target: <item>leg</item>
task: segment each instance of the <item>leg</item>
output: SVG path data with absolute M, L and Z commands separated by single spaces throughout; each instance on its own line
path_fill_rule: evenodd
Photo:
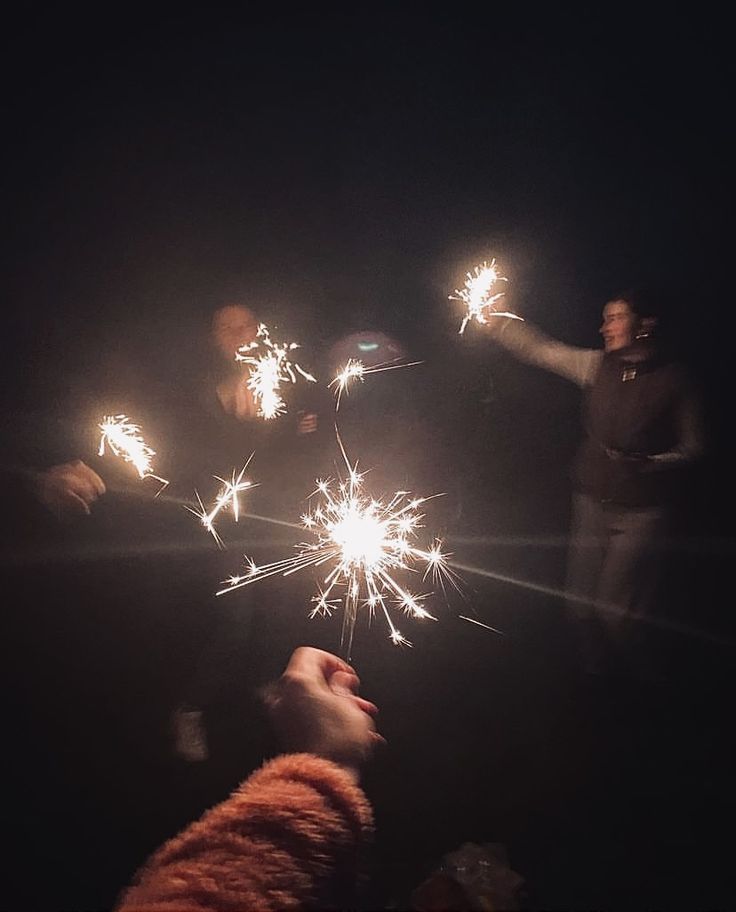
M 609 543 L 599 581 L 596 599 L 607 639 L 614 653 L 623 664 L 636 673 L 646 672 L 649 658 L 645 653 L 645 645 L 648 638 L 647 622 L 655 609 L 663 564 L 662 551 L 668 529 L 667 515 L 663 508 L 632 509 L 612 507 L 608 510 L 610 518 L 610 534 Z
M 598 582 L 602 569 L 608 534 L 606 520 L 602 505 L 586 495 L 574 494 L 572 506 L 572 519 L 568 555 L 566 583 L 565 587 L 567 612 L 573 626 L 582 668 L 591 673 L 601 672 L 604 658 L 599 618 L 595 610 L 595 602 Z

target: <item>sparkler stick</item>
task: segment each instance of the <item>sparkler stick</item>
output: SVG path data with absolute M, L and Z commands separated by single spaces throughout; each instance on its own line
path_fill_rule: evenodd
M 494 304 L 504 296 L 504 291 L 493 292 L 497 282 L 508 282 L 507 278 L 498 274 L 495 257 L 490 264 L 484 262 L 466 274 L 465 286 L 461 289 L 456 289 L 454 294 L 449 296 L 449 300 L 460 300 L 465 304 L 467 311 L 463 319 L 458 334 L 464 333 L 467 323 L 474 319 L 480 324 L 486 324 L 490 316 L 503 316 L 521 320 L 522 318 L 511 312 L 497 311 Z
M 315 378 L 289 359 L 289 353 L 300 346 L 296 343 L 275 343 L 270 338 L 269 331 L 265 324 L 259 324 L 256 340 L 241 347 L 236 354 L 236 359 L 250 366 L 250 374 L 247 385 L 253 394 L 258 409 L 257 414 L 268 420 L 286 412 L 286 405 L 280 391 L 281 385 L 286 382 L 297 383 L 297 373 L 310 382 L 316 382 Z
M 186 506 L 187 510 L 199 518 L 204 526 L 213 536 L 219 548 L 224 548 L 222 540 L 214 527 L 214 520 L 220 511 L 230 506 L 236 523 L 239 519 L 240 511 L 238 493 L 256 487 L 250 480 L 243 481 L 244 474 L 253 457 L 253 452 L 237 476 L 234 468 L 230 481 L 217 476 L 212 476 L 222 483 L 222 487 L 215 500 L 214 506 L 209 512 L 204 508 L 199 493 L 195 491 L 199 506 L 199 510 Z
M 398 364 L 391 362 L 385 362 L 369 367 L 365 367 L 362 361 L 358 359 L 349 358 L 344 367 L 328 385 L 328 387 L 335 386 L 336 404 L 336 413 L 339 409 L 340 401 L 343 392 L 347 392 L 351 382 L 357 378 L 363 383 L 364 375 L 418 365 L 421 361 Z
M 146 444 L 140 433 L 140 427 L 132 422 L 124 415 L 106 416 L 98 426 L 102 433 L 98 455 L 103 457 L 106 444 L 115 456 L 121 456 L 125 461 L 134 465 L 141 479 L 151 477 L 161 482 L 162 486 L 156 497 L 170 482 L 156 475 L 151 472 L 151 458 L 155 455 L 155 451 Z
M 412 645 L 397 628 L 389 611 L 389 601 L 413 618 L 436 619 L 421 605 L 428 595 L 415 595 L 396 577 L 399 571 L 416 572 L 417 565 L 425 564 L 424 579 L 431 572 L 435 579 L 451 579 L 456 586 L 439 540 L 426 550 L 416 546 L 414 542 L 424 517 L 419 508 L 433 497 L 410 498 L 408 491 L 398 491 L 386 502 L 372 498 L 363 488 L 363 476 L 350 464 L 338 434 L 338 441 L 348 473 L 347 480 L 337 479 L 318 480 L 316 489 L 309 497 L 319 497 L 319 502 L 302 517 L 302 526 L 312 534 L 313 540 L 297 544 L 294 556 L 260 566 L 247 557 L 245 573 L 225 579 L 226 587 L 217 592 L 218 596 L 276 574 L 286 576 L 310 567 L 326 566 L 326 572 L 314 598 L 310 616 L 329 615 L 338 607 L 344 608 L 341 643 L 349 656 L 358 609 L 367 606 L 372 616 L 379 608 L 388 624 L 390 638 L 394 644 Z

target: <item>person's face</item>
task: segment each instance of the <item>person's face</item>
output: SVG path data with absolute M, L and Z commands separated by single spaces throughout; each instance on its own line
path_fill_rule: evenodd
M 215 313 L 212 324 L 212 332 L 214 343 L 223 356 L 229 360 L 234 359 L 235 354 L 240 347 L 255 340 L 258 328 L 258 323 L 254 314 L 246 306 L 229 305 L 222 308 Z
M 603 319 L 600 331 L 603 337 L 605 351 L 610 352 L 623 348 L 631 344 L 635 337 L 637 325 L 637 318 L 627 302 L 623 300 L 613 300 L 605 304 L 603 311 Z

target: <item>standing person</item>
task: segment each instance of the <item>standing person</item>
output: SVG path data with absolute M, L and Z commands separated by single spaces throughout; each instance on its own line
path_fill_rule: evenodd
M 249 473 L 258 486 L 244 497 L 244 511 L 279 517 L 283 512 L 292 487 L 300 481 L 299 460 L 305 454 L 304 440 L 317 430 L 317 415 L 309 409 L 266 421 L 257 415 L 257 405 L 248 384 L 248 373 L 234 357 L 239 348 L 256 340 L 259 321 L 251 308 L 237 302 L 220 307 L 212 315 L 209 339 L 212 363 L 205 377 L 185 404 L 178 435 L 179 449 L 173 459 L 172 475 L 190 486 L 188 497 L 196 485 L 211 482 L 211 476 L 241 469 L 251 454 L 255 454 Z M 222 695 L 236 673 L 254 664 L 254 656 L 246 663 L 255 609 L 249 596 L 239 593 L 240 597 L 214 608 L 218 619 L 197 657 L 193 671 L 171 720 L 176 754 L 189 762 L 204 761 L 209 754 L 205 714 Z M 232 557 L 228 555 L 228 571 L 232 572 Z
M 522 361 L 550 370 L 584 389 L 584 437 L 574 466 L 572 516 L 565 595 L 572 615 L 578 619 L 584 670 L 594 673 L 632 664 L 630 670 L 647 675 L 649 658 L 642 651 L 642 623 L 654 610 L 663 567 L 664 547 L 671 529 L 674 509 L 685 478 L 685 470 L 703 453 L 699 400 L 684 367 L 669 358 L 654 336 L 657 322 L 643 293 L 633 290 L 616 295 L 604 305 L 601 329 L 604 351 L 572 347 L 551 338 L 526 322 L 492 315 L 484 328 L 490 337 Z

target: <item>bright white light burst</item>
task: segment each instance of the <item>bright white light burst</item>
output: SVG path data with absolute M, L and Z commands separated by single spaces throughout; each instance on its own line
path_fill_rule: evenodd
M 343 368 L 327 386 L 335 387 L 336 403 L 336 411 L 339 411 L 340 400 L 343 392 L 347 392 L 350 384 L 356 379 L 363 381 L 364 375 L 418 365 L 421 361 L 398 364 L 391 362 L 385 362 L 366 368 L 362 361 L 358 359 L 349 358 L 347 362 Z
M 328 569 L 313 600 L 315 606 L 310 615 L 330 615 L 338 606 L 344 609 L 341 643 L 350 652 L 357 613 L 361 606 L 367 607 L 372 615 L 380 608 L 388 625 L 391 640 L 396 644 L 411 645 L 396 627 L 389 612 L 390 602 L 412 618 L 435 619 L 421 604 L 428 595 L 415 595 L 396 578 L 397 571 L 415 572 L 424 564 L 423 580 L 431 572 L 436 582 L 444 577 L 454 582 L 452 572 L 447 566 L 448 556 L 441 551 L 441 541 L 435 541 L 427 551 L 414 544 L 423 518 L 420 508 L 430 497 L 411 499 L 408 492 L 399 491 L 387 502 L 376 500 L 363 490 L 362 476 L 348 464 L 349 480 L 320 480 L 311 497 L 317 498 L 317 504 L 302 517 L 302 525 L 313 535 L 313 540 L 296 545 L 296 556 L 260 566 L 247 558 L 244 574 L 226 579 L 227 587 L 216 594 L 220 595 L 275 574 L 287 575 L 307 568 L 328 564 Z
M 161 482 L 163 486 L 158 493 L 170 483 L 151 472 L 151 458 L 155 455 L 155 451 L 145 443 L 144 439 L 140 435 L 140 427 L 132 422 L 124 415 L 105 416 L 98 426 L 102 433 L 98 455 L 104 456 L 106 444 L 115 456 L 121 456 L 125 461 L 134 465 L 141 479 L 151 477 Z
M 268 329 L 265 324 L 259 324 L 256 340 L 241 347 L 235 355 L 237 360 L 249 365 L 250 373 L 247 385 L 253 394 L 257 408 L 257 414 L 266 419 L 271 419 L 286 412 L 286 405 L 280 390 L 282 384 L 288 382 L 297 383 L 297 373 L 310 382 L 316 382 L 315 378 L 289 359 L 289 353 L 300 346 L 296 343 L 276 343 L 271 340 Z
M 449 296 L 449 300 L 460 300 L 465 304 L 467 311 L 462 321 L 459 333 L 463 333 L 468 322 L 474 319 L 480 324 L 485 324 L 490 316 L 503 316 L 521 320 L 519 316 L 510 312 L 497 311 L 494 304 L 504 296 L 505 292 L 494 290 L 498 282 L 508 282 L 507 278 L 499 275 L 495 258 L 490 263 L 484 262 L 466 275 L 466 281 L 463 289 L 456 289 L 454 294 Z
M 235 522 L 239 520 L 240 507 L 238 497 L 239 493 L 257 486 L 249 480 L 243 480 L 244 474 L 254 455 L 252 453 L 238 475 L 233 468 L 230 482 L 218 476 L 212 476 L 222 483 L 222 487 L 216 498 L 212 509 L 208 511 L 203 505 L 198 492 L 194 491 L 199 505 L 199 511 L 188 506 L 185 508 L 200 519 L 204 527 L 211 533 L 219 547 L 223 547 L 222 540 L 214 526 L 214 520 L 221 511 L 229 506 L 232 511 Z

